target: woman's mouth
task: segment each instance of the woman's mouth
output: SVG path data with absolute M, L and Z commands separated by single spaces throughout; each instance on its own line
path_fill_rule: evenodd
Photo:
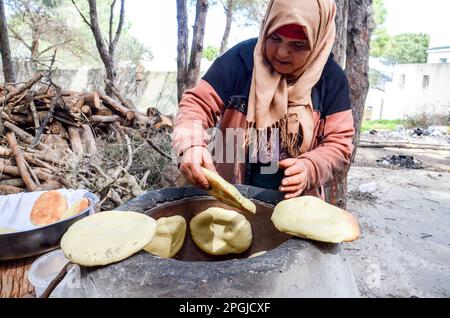
M 275 57 L 275 61 L 280 64 L 283 65 L 288 65 L 291 63 L 288 61 L 282 61 L 276 58 Z

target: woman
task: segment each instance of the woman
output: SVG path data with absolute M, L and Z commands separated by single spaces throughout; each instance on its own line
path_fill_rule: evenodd
M 331 52 L 335 37 L 335 21 L 336 7 L 333 0 L 271 0 L 258 39 L 253 39 L 240 43 L 217 59 L 196 87 L 186 92 L 181 100 L 173 137 L 173 147 L 180 159 L 180 170 L 187 180 L 199 187 L 208 188 L 209 184 L 201 171 L 200 166 L 216 171 L 230 182 L 248 184 L 264 188 L 277 189 L 285 193 L 285 198 L 289 199 L 305 194 L 323 197 L 323 186 L 350 161 L 353 148 L 352 141 L 354 132 L 348 83 L 344 72 L 334 60 Z M 216 144 L 224 144 L 223 149 L 216 150 L 216 160 L 215 165 L 207 146 L 209 135 L 206 129 L 217 126 L 223 138 L 216 138 Z M 269 150 L 272 160 L 278 163 L 275 173 L 260 173 L 268 163 L 255 156 L 255 150 Z M 224 136 L 230 129 L 245 130 L 244 138 Z M 243 152 L 246 160 L 236 160 Z M 277 142 L 280 146 L 279 152 L 273 144 Z M 230 155 L 230 142 L 235 145 Z M 224 159 L 235 158 L 234 163 Z

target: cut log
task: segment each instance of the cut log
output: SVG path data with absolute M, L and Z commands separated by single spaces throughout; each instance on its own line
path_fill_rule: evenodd
M 101 93 L 99 93 L 100 97 L 103 101 L 107 107 L 109 107 L 113 110 L 124 116 L 127 120 L 131 122 L 134 120 L 135 116 L 135 112 L 130 110 L 124 106 L 118 103 L 108 96 Z
M 173 121 L 168 117 L 161 114 L 160 115 L 160 121 L 155 124 L 155 128 L 158 129 L 165 126 L 168 127 L 173 127 Z
M 95 111 L 95 115 L 104 116 L 110 116 L 114 115 L 114 112 L 110 109 L 102 105 L 100 108 Z
M 28 190 L 32 192 L 36 190 L 37 186 L 36 184 L 31 177 L 29 172 L 28 171 L 25 159 L 23 156 L 18 144 L 14 133 L 12 132 L 6 134 L 7 140 L 10 146 L 15 158 L 16 164 L 19 170 L 20 174 L 26 185 Z
M 56 95 L 57 94 L 49 93 L 47 94 L 35 95 L 33 99 L 35 100 L 33 101 L 39 101 L 45 99 L 50 99 L 55 97 Z
M 101 123 L 111 123 L 120 121 L 122 119 L 120 116 L 116 115 L 107 116 L 93 115 L 91 118 L 91 122 L 96 124 Z
M 81 102 L 81 104 L 79 104 L 80 100 L 80 98 L 76 96 L 69 96 L 67 97 L 62 97 L 63 100 L 66 106 L 66 110 L 70 111 L 71 112 L 78 113 L 81 111 L 81 107 L 84 103 L 83 99 Z
M 4 96 L 0 98 L 0 105 L 4 104 L 4 102 L 10 100 L 14 97 L 19 95 L 29 89 L 44 76 L 44 74 L 40 72 L 38 72 L 27 82 L 12 93 L 8 95 Z
M 23 141 L 29 144 L 31 144 L 33 140 L 33 136 L 29 134 L 13 124 L 8 122 L 4 122 L 4 126 L 8 129 L 13 132 Z M 41 150 L 46 150 L 52 152 L 52 149 L 51 149 L 46 145 L 39 141 L 36 147 Z
M 61 165 L 61 163 L 59 159 L 53 156 L 45 154 L 41 154 L 26 152 L 24 152 L 24 156 L 27 161 L 33 164 L 34 163 L 36 159 L 51 163 L 56 166 Z M 14 156 L 11 150 L 0 146 L 0 157 L 5 157 L 10 158 Z
M 20 188 L 24 188 L 25 187 L 25 183 L 24 183 L 23 179 L 19 178 L 15 178 L 13 179 L 1 180 L 0 182 L 0 186 L 11 186 Z
M 50 173 L 49 173 L 43 170 L 43 168 L 33 168 L 33 170 L 39 180 L 45 181 L 53 179 L 54 179 L 58 178 Z M 16 166 L 4 165 L 0 163 L 0 171 L 2 171 L 14 177 L 20 177 L 21 175 L 19 170 Z
M 84 104 L 86 104 L 96 109 L 100 109 L 101 105 L 101 102 L 99 94 L 96 92 L 92 92 L 84 96 Z
M 81 107 L 81 111 L 88 119 L 91 118 L 92 114 L 92 111 L 90 106 L 88 105 L 84 105 Z
M 82 125 L 83 130 L 83 134 L 82 135 L 87 149 L 87 153 L 90 155 L 95 155 L 97 152 L 97 150 L 95 138 L 91 128 L 89 125 Z
M 48 180 L 37 189 L 36 191 L 49 191 L 62 189 L 63 187 L 60 182 L 59 182 L 55 180 Z
M 40 121 L 34 101 L 35 100 L 31 100 L 29 104 L 29 108 L 32 115 L 33 121 L 33 122 L 35 129 L 38 129 L 40 126 Z
M 19 193 L 23 192 L 25 191 L 21 188 L 13 186 L 5 185 L 0 185 L 0 195 L 18 194 Z
M 119 90 L 115 86 L 110 80 L 106 79 L 105 81 L 106 85 L 110 88 L 113 93 L 119 100 L 122 104 L 123 105 L 130 110 L 137 111 L 136 107 L 129 101 L 120 94 Z
M 83 146 L 81 141 L 81 137 L 78 128 L 70 127 L 68 127 L 69 138 L 71 143 L 71 147 L 74 152 L 79 155 L 83 155 L 84 153 Z
M 80 124 L 72 120 L 67 119 L 63 117 L 56 115 L 54 115 L 54 119 L 59 122 L 68 126 L 79 128 L 80 126 Z
M 62 124 L 59 123 L 59 122 L 55 122 L 50 125 L 50 130 L 52 134 L 60 134 L 61 132 Z

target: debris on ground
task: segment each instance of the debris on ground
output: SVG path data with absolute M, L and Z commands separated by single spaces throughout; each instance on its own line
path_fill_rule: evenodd
M 357 201 L 373 201 L 377 199 L 377 196 L 374 195 L 370 193 L 366 193 L 358 191 L 349 191 L 347 195 L 349 199 Z
M 396 155 L 391 155 L 385 156 L 381 159 L 376 161 L 386 166 L 392 165 L 397 166 L 404 168 L 411 169 L 424 169 L 422 162 L 416 159 L 412 156 L 403 155 L 399 155 L 395 154 Z

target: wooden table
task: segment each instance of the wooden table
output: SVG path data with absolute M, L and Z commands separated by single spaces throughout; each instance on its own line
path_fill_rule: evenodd
M 35 297 L 34 287 L 28 280 L 28 273 L 30 269 L 32 264 L 39 256 L 38 256 L 18 260 L 8 261 L 0 261 L 0 298 L 26 298 Z

